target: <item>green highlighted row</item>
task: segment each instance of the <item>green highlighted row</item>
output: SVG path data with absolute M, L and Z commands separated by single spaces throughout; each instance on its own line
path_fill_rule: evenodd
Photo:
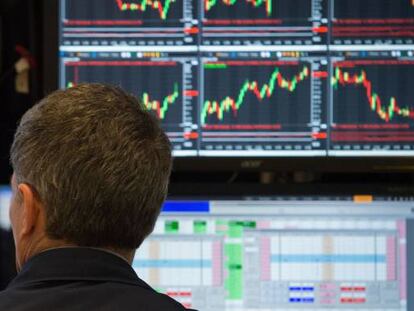
M 225 69 L 229 66 L 227 64 L 223 63 L 206 63 L 205 65 L 204 63 L 204 68 L 207 69 Z

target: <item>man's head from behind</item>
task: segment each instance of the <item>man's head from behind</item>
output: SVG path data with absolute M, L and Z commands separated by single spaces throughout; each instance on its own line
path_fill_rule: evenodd
M 11 161 L 14 171 L 12 180 L 13 194 L 10 215 L 16 246 L 17 264 L 19 268 L 33 255 L 47 248 L 69 245 L 104 248 L 116 251 L 129 257 L 152 230 L 166 194 L 171 167 L 171 153 L 169 141 L 156 119 L 146 111 L 136 98 L 127 94 L 118 88 L 97 84 L 84 84 L 67 90 L 54 92 L 32 108 L 24 115 L 17 130 L 11 150 Z

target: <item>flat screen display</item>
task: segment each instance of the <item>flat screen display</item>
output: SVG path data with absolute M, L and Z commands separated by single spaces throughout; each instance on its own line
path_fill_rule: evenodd
M 342 310 L 409 311 L 414 307 L 414 270 L 410 264 L 414 259 L 414 201 L 402 201 L 384 197 L 373 198 L 357 197 L 323 197 L 298 196 L 290 197 L 235 199 L 230 200 L 202 198 L 167 201 L 153 233 L 137 251 L 133 266 L 138 275 L 160 291 L 174 298 L 186 306 L 208 311 L 219 310 L 262 311 L 277 310 Z
M 118 85 L 140 98 L 144 106 L 158 117 L 171 140 L 176 157 L 396 157 L 414 155 L 414 92 L 411 86 L 414 79 L 414 2 L 410 0 L 379 1 L 375 0 L 141 0 L 135 1 L 113 0 L 59 0 L 59 88 L 66 88 L 85 82 L 98 82 Z

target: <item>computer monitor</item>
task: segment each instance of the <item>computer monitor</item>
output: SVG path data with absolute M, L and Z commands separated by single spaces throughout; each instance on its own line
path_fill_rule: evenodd
M 10 229 L 9 210 L 10 202 L 12 193 L 10 187 L 6 186 L 0 186 L 0 227 L 3 229 L 8 230 Z
M 280 310 L 343 310 L 410 311 L 414 306 L 414 268 L 411 264 L 414 260 L 414 197 L 368 196 L 336 196 L 291 195 L 285 196 L 216 197 L 206 196 L 173 198 L 167 201 L 152 233 L 139 248 L 133 261 L 133 267 L 139 276 L 159 291 L 173 297 L 185 306 L 210 311 L 223 310 L 257 311 Z M 0 223 L 3 229 L 9 229 L 8 211 L 11 195 L 10 187 L 0 187 Z
M 152 234 L 137 251 L 133 266 L 138 275 L 158 290 L 176 299 L 186 306 L 208 311 L 225 310 L 255 311 L 282 310 L 349 310 L 406 311 L 414 309 L 414 269 L 411 264 L 414 260 L 414 198 L 400 198 L 361 196 L 322 197 L 312 196 L 283 196 L 279 197 L 232 199 L 187 198 L 167 202 Z
M 46 83 L 46 89 L 65 88 L 84 82 L 97 82 L 117 84 L 139 97 L 147 108 L 159 118 L 171 140 L 178 169 L 221 169 L 225 168 L 240 169 L 294 168 L 298 165 L 313 170 L 390 170 L 410 167 L 414 153 L 413 135 L 414 119 L 413 93 L 409 83 L 414 77 L 414 19 L 414 5 L 411 0 L 378 1 L 372 0 L 267 0 L 260 1 L 190 0 L 125 1 L 116 0 L 60 0 L 54 4 L 48 3 L 44 14 L 54 20 L 46 25 L 49 48 L 45 48 L 47 72 L 56 67 L 58 72 L 53 82 Z M 55 64 L 50 63 L 56 57 L 49 51 L 59 51 Z M 361 157 L 374 158 L 368 164 Z M 212 157 L 215 165 L 205 165 Z M 296 158 L 292 163 L 285 157 Z M 49 35 L 58 28 L 57 34 Z

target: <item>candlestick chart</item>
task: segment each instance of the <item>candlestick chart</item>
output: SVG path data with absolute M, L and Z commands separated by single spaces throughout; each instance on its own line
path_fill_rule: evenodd
M 312 15 L 311 1 L 297 0 L 290 1 L 284 0 L 204 0 L 203 5 L 205 18 L 210 19 L 224 19 L 228 18 L 233 19 L 282 19 L 286 18 L 295 19 L 305 19 Z
M 312 67 L 313 63 L 303 60 L 246 60 L 218 59 L 214 61 L 204 61 L 202 66 L 203 78 L 200 102 L 201 149 L 216 150 L 222 148 L 233 151 L 254 149 L 269 152 L 285 151 L 291 149 L 312 151 L 312 142 L 323 137 L 318 135 L 314 136 L 309 124 L 313 122 L 320 124 L 322 109 L 319 95 L 315 99 L 312 94 L 320 92 L 323 86 L 320 82 L 312 82 L 314 74 Z M 317 142 L 314 146 L 318 149 L 323 145 Z
M 69 87 L 84 82 L 93 82 L 120 85 L 121 87 L 140 98 L 146 109 L 154 113 L 163 122 L 167 124 L 176 124 L 181 122 L 181 109 L 182 101 L 180 89 L 178 81 L 182 80 L 181 79 L 180 65 L 174 62 L 110 61 L 80 61 L 76 62 L 68 62 L 65 66 L 73 68 L 72 74 L 68 69 L 67 78 L 67 86 Z M 162 79 L 163 83 L 156 83 Z
M 174 83 L 174 90 L 169 95 L 165 96 L 162 100 L 152 99 L 150 94 L 145 92 L 143 93 L 142 97 L 142 101 L 144 105 L 147 110 L 155 112 L 158 118 L 162 120 L 165 120 L 166 116 L 166 114 L 169 110 L 171 105 L 175 103 L 177 103 L 176 102 L 180 95 L 178 85 L 178 83 Z
M 272 4 L 272 0 L 245 0 L 247 5 L 248 3 L 253 8 L 258 8 L 256 9 L 262 8 L 265 10 L 266 16 L 271 16 L 273 11 Z M 219 5 L 221 4 L 225 6 L 231 7 L 237 5 L 238 0 L 204 0 L 204 8 L 206 12 L 207 12 L 211 11 L 214 7 Z
M 148 45 L 152 46 L 161 44 L 171 46 L 184 44 L 189 45 L 194 44 L 197 34 L 195 15 L 198 6 L 190 0 L 132 0 L 128 1 L 122 0 L 62 0 L 63 3 L 61 13 L 62 26 L 61 37 L 62 42 L 67 45 L 75 45 L 82 41 L 84 45 L 97 45 L 107 46 L 109 42 L 114 46 L 141 46 Z
M 349 60 L 334 62 L 331 80 L 332 91 L 333 129 L 331 136 L 332 143 L 339 143 L 348 144 L 357 143 L 361 145 L 410 144 L 414 141 L 413 135 L 414 121 L 414 100 L 411 82 L 414 77 L 414 61 L 406 60 L 397 60 L 377 59 L 375 60 Z
M 65 79 L 63 87 L 71 87 L 83 82 L 92 82 L 118 85 L 139 98 L 144 107 L 158 118 L 169 137 L 175 147 L 182 149 L 186 141 L 198 138 L 184 129 L 190 127 L 194 119 L 197 98 L 196 83 L 196 74 L 190 64 L 192 59 L 179 61 L 159 60 L 143 60 L 88 60 L 66 61 L 65 66 Z M 188 148 L 193 148 L 188 144 Z
M 414 104 L 410 89 L 410 82 L 413 78 L 414 61 L 387 61 L 347 61 L 334 63 L 334 73 L 331 80 L 331 84 L 333 88 L 334 118 L 337 123 L 359 123 L 356 121 L 362 121 L 373 124 L 396 123 L 414 123 Z
M 171 105 L 177 102 L 180 95 L 178 85 L 178 83 L 175 83 L 172 93 L 166 96 L 162 100 L 153 99 L 149 93 L 145 92 L 142 95 L 140 99 L 145 108 L 149 111 L 155 113 L 158 119 L 162 121 L 166 119 L 166 115 L 169 110 Z M 69 81 L 67 84 L 67 88 L 70 88 L 76 86 L 76 82 Z
M 106 20 L 109 24 L 111 20 L 115 25 L 120 21 L 125 21 L 127 20 L 132 22 L 144 19 L 145 20 L 163 21 L 176 20 L 182 18 L 182 5 L 183 1 L 173 0 L 138 0 L 134 1 L 114 0 L 90 0 L 86 1 L 80 0 L 66 0 L 66 16 L 68 19 L 81 20 L 90 20 L 91 18 L 96 21 L 101 21 Z
M 233 62 L 208 63 L 204 64 L 205 78 L 210 83 L 206 83 L 204 93 L 205 99 L 202 105 L 201 114 L 201 125 L 212 124 L 249 124 L 253 125 L 268 124 L 280 124 L 289 120 L 293 123 L 303 124 L 310 118 L 302 99 L 309 104 L 309 78 L 310 74 L 309 67 L 305 64 L 282 62 Z M 300 110 L 300 115 L 293 112 Z M 229 81 L 226 86 L 223 81 Z M 227 87 L 230 83 L 231 87 Z
M 343 87 L 351 85 L 356 86 L 360 86 L 365 89 L 366 97 L 366 101 L 372 111 L 375 112 L 380 119 L 386 122 L 392 122 L 397 117 L 401 117 L 414 120 L 414 110 L 408 106 L 404 107 L 399 106 L 395 97 L 394 96 L 390 97 L 388 103 L 382 101 L 380 96 L 373 90 L 372 82 L 368 78 L 365 70 L 361 70 L 359 74 L 351 74 L 347 71 L 343 71 L 340 67 L 336 67 L 332 83 L 334 90 L 338 89 L 339 85 Z
M 324 35 L 327 31 L 326 27 L 321 27 L 320 21 L 326 10 L 325 3 L 319 0 L 228 0 L 204 0 L 203 5 L 203 9 L 201 18 L 203 25 L 201 34 L 203 43 L 207 45 L 228 44 L 233 45 L 254 44 L 269 45 L 273 44 L 278 45 L 286 44 L 292 40 L 308 45 L 325 41 Z M 312 23 L 318 21 L 317 25 Z M 312 39 L 315 37 L 319 39 Z
M 163 3 L 162 1 L 156 0 L 141 0 L 141 2 L 124 2 L 121 0 L 116 0 L 117 5 L 119 10 L 124 11 L 132 11 L 145 12 L 150 9 L 157 11 L 161 20 L 166 20 L 172 3 L 176 2 L 176 0 L 167 0 Z

